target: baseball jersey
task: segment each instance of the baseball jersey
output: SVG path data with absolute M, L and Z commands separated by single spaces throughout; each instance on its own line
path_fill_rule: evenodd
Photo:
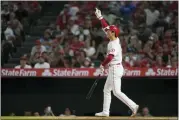
M 118 37 L 116 40 L 109 41 L 107 48 L 107 55 L 112 54 L 114 55 L 114 58 L 110 61 L 109 65 L 118 64 L 118 63 L 122 63 L 122 50 L 119 39 Z
M 50 64 L 46 62 L 45 62 L 41 64 L 40 63 L 36 63 L 34 67 L 35 68 L 50 68 Z

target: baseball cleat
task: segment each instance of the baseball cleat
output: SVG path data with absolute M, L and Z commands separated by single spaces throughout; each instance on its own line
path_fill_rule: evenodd
M 95 116 L 104 117 L 110 117 L 108 116 L 110 115 L 103 112 L 99 112 L 101 113 L 96 113 Z
M 131 117 L 135 117 L 139 108 L 139 105 L 135 105 L 137 106 L 135 107 L 133 112 L 131 116 Z

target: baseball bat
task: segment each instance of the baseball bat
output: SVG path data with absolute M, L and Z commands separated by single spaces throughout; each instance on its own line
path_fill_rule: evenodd
M 100 74 L 93 84 L 88 93 L 86 97 L 87 100 L 88 98 L 88 101 L 91 97 L 95 89 L 100 78 Z

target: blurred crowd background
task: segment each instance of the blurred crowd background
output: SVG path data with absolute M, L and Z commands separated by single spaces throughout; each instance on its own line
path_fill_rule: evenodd
M 101 10 L 104 17 L 110 25 L 116 25 L 120 30 L 120 34 L 119 36 L 123 52 L 123 65 L 126 67 L 165 67 L 169 68 L 178 66 L 178 1 L 142 1 L 138 2 L 120 1 L 70 1 L 63 4 L 60 1 L 55 4 L 48 2 L 27 1 L 15 2 L 6 2 L 2 2 L 1 23 L 1 57 L 2 61 L 1 65 L 6 68 L 55 68 L 59 67 L 74 68 L 74 67 L 81 68 L 91 68 L 98 67 L 105 56 L 107 47 L 108 40 L 101 28 L 101 24 L 94 14 L 95 7 L 97 7 Z

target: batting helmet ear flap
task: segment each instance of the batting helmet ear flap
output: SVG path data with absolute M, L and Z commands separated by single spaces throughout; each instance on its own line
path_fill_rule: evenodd
M 114 37 L 118 37 L 115 32 L 116 31 L 110 31 L 116 36 Z
M 118 37 L 118 36 L 120 32 L 120 31 L 115 25 L 111 25 L 110 27 L 109 25 L 109 29 L 114 32 L 115 32 L 115 36 Z

